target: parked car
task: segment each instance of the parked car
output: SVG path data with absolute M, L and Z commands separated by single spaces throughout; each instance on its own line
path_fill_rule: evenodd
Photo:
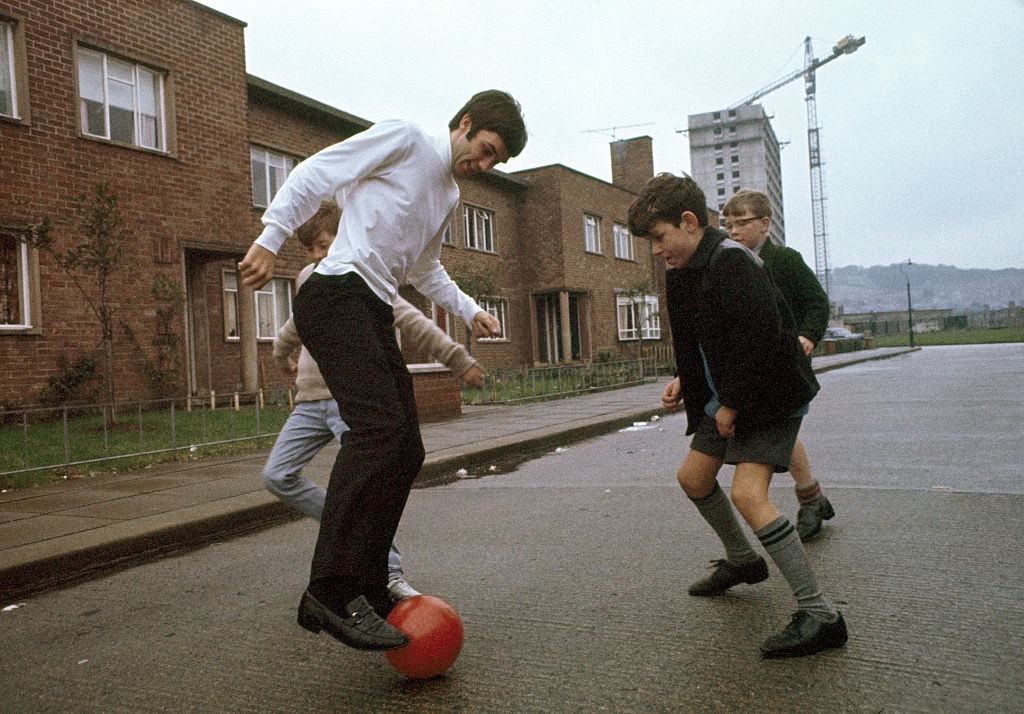
M 835 340 L 840 339 L 863 339 L 864 335 L 861 333 L 855 333 L 850 331 L 844 327 L 827 327 L 824 336 L 825 340 L 831 339 Z

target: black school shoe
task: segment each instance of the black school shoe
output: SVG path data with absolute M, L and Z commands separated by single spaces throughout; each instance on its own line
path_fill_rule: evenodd
M 763 658 L 772 658 L 795 657 L 811 655 L 826 649 L 842 647 L 847 642 L 848 634 L 842 614 L 838 612 L 838 620 L 832 624 L 819 620 L 806 611 L 800 610 L 793 614 L 790 624 L 781 632 L 767 638 L 761 646 L 760 651 Z
M 797 531 L 801 542 L 807 542 L 814 539 L 822 530 L 823 520 L 829 520 L 835 516 L 835 511 L 826 497 L 821 494 L 815 504 L 801 505 L 797 515 Z
M 711 596 L 720 595 L 733 586 L 742 583 L 753 584 L 761 582 L 768 578 L 768 569 L 764 558 L 759 558 L 754 562 L 738 566 L 730 564 L 726 559 L 712 560 L 713 573 L 691 585 L 688 591 L 691 596 Z
M 320 602 L 307 590 L 303 595 L 300 602 L 297 619 L 300 626 L 314 633 L 324 630 L 336 639 L 355 649 L 379 651 L 399 648 L 408 644 L 408 639 L 402 632 L 380 617 L 363 595 L 352 600 L 345 608 L 346 615 L 343 617 L 333 612 Z

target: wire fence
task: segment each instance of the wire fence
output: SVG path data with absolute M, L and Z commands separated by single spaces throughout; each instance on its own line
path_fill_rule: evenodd
M 0 486 L 22 486 L 46 477 L 73 477 L 97 470 L 140 468 L 156 462 L 251 451 L 254 445 L 269 447 L 293 408 L 293 393 L 284 390 L 272 392 L 213 394 L 203 397 L 118 402 L 114 406 L 91 404 L 0 411 Z M 462 395 L 464 405 L 509 404 L 558 398 L 639 384 L 671 371 L 662 354 L 651 352 L 651 356 L 637 360 L 542 368 L 491 370 L 483 390 L 464 388 Z
M 119 402 L 114 405 L 71 405 L 0 412 L 0 476 L 6 484 L 10 477 L 49 471 L 61 471 L 66 475 L 87 471 L 96 464 L 123 460 L 127 469 L 167 459 L 194 458 L 203 450 L 204 455 L 237 451 L 240 444 L 276 436 L 291 410 L 291 392 L 276 392 L 236 393 L 188 398 Z
M 641 384 L 662 374 L 670 373 L 675 368 L 654 356 L 636 360 L 538 368 L 494 370 L 490 371 L 483 389 L 464 387 L 462 395 L 463 404 L 474 405 L 497 404 L 510 404 L 564 397 Z

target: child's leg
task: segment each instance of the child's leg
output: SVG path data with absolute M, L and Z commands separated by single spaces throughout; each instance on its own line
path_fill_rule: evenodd
M 835 622 L 838 617 L 835 609 L 822 595 L 801 543 L 794 527 L 786 517 L 781 515 L 767 493 L 774 469 L 772 465 L 756 463 L 741 463 L 736 466 L 733 484 L 732 499 L 740 513 L 751 527 L 789 584 L 797 601 L 799 609 L 807 612 L 823 622 Z
M 795 483 L 795 491 L 800 505 L 797 520 L 797 529 L 801 540 L 806 541 L 811 539 L 821 531 L 823 520 L 831 519 L 834 515 L 834 510 L 826 497 L 822 494 L 820 484 L 813 476 L 807 452 L 799 438 L 795 443 L 790 460 L 790 471 Z
M 684 491 L 719 537 L 725 548 L 727 561 L 734 565 L 742 565 L 761 560 L 753 550 L 736 517 L 732 507 L 715 478 L 723 462 L 710 455 L 691 449 L 677 474 L 677 479 Z
M 331 408 L 336 412 L 336 406 L 333 400 L 321 400 L 309 402 L 298 402 L 282 428 L 268 457 L 262 473 L 262 478 L 268 490 L 306 515 L 319 521 L 321 518 L 326 490 L 301 475 L 301 472 L 312 459 L 334 436 L 329 420 L 325 418 Z
M 714 419 L 704 416 L 691 443 L 691 448 L 677 475 L 678 481 L 701 515 L 718 535 L 726 551 L 726 559 L 712 561 L 713 569 L 711 574 L 691 585 L 687 592 L 695 596 L 710 596 L 722 594 L 731 587 L 740 583 L 758 583 L 768 578 L 767 566 L 764 560 L 754 552 L 738 521 L 731 505 L 719 486 L 716 479 L 726 447 L 726 440 L 718 434 Z

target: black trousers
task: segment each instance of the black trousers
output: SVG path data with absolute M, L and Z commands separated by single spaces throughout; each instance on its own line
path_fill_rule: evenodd
M 356 273 L 328 277 L 315 273 L 300 288 L 293 305 L 294 322 L 300 338 L 316 362 L 349 430 L 341 438 L 341 448 L 332 469 L 311 570 L 310 586 L 327 582 L 345 598 L 363 594 L 377 610 L 387 609 L 387 555 L 414 480 L 420 471 L 425 455 L 419 428 L 411 378 L 395 338 L 393 309 L 374 294 Z

